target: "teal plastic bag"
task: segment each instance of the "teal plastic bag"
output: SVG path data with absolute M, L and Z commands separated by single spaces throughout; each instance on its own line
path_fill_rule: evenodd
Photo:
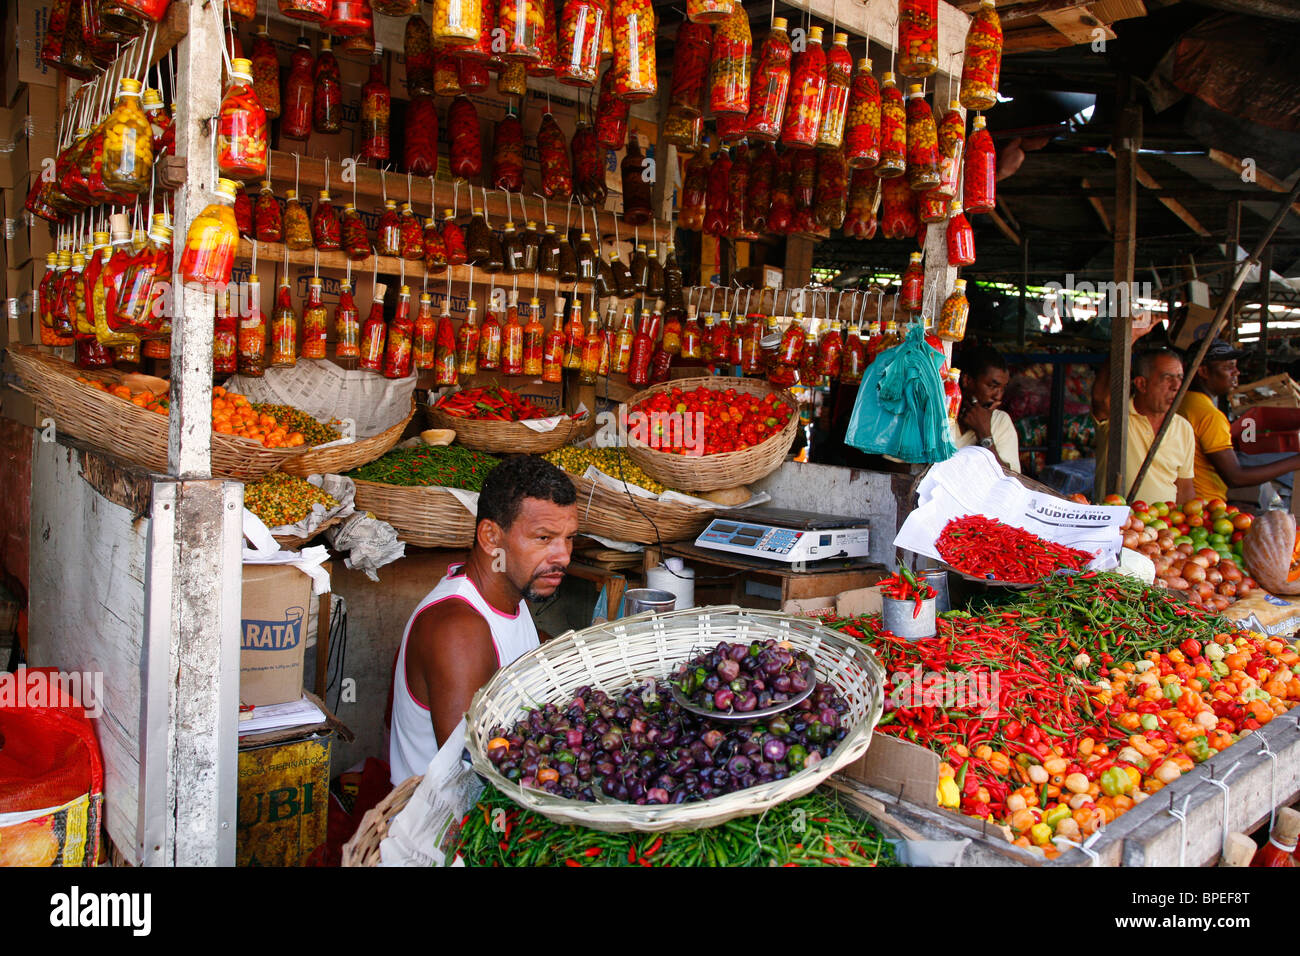
M 945 460 L 955 454 L 947 411 L 947 400 L 941 376 L 944 356 L 929 345 L 921 324 L 912 324 L 902 344 L 880 354 L 868 368 L 863 378 L 846 433 L 846 443 L 867 453 L 887 455 L 911 463 L 931 463 Z

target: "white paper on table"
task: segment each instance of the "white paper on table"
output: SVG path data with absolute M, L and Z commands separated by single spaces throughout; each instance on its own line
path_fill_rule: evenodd
M 283 564 L 295 566 L 313 579 L 313 594 L 318 596 L 330 591 L 330 574 L 320 566 L 329 559 L 329 549 L 324 546 L 314 546 L 298 551 L 281 550 L 268 528 L 254 513 L 245 508 L 243 520 L 244 537 L 253 545 L 243 549 L 242 559 L 244 564 Z
M 629 542 L 621 542 L 588 532 L 583 532 L 583 536 L 591 538 L 613 550 L 629 553 L 641 552 L 645 550 L 644 546 L 640 544 Z
M 239 720 L 238 731 L 240 736 L 256 733 L 280 730 L 302 726 L 311 726 L 323 723 L 326 715 L 304 694 L 299 700 L 285 703 L 254 707 L 251 716 Z
M 968 515 L 982 515 L 1035 534 L 1040 538 L 1095 554 L 1089 569 L 1108 570 L 1118 566 L 1122 539 L 1120 528 L 1130 518 L 1127 506 L 1100 506 L 1077 504 L 1043 492 L 1030 490 L 1014 478 L 1004 474 L 994 455 L 983 447 L 968 446 L 946 461 L 933 465 L 918 486 L 918 507 L 909 515 L 894 540 L 895 545 L 942 562 L 934 543 L 950 520 Z

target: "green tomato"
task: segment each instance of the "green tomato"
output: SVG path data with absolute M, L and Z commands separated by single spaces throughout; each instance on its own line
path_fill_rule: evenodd
M 1175 546 L 1186 544 L 1190 545 L 1194 543 L 1192 538 L 1187 535 L 1179 535 L 1174 540 Z

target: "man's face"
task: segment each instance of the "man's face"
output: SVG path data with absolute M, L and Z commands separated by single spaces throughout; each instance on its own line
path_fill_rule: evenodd
M 986 369 L 977 377 L 963 376 L 963 385 L 970 400 L 987 407 L 1001 403 L 1006 386 L 1009 380 L 1009 375 L 1007 371 L 991 367 Z
M 559 586 L 569 563 L 578 526 L 577 505 L 561 506 L 549 501 L 535 498 L 525 498 L 513 523 L 502 535 L 504 573 L 527 600 L 534 601 L 551 596 Z
M 1204 383 L 1210 394 L 1217 396 L 1225 396 L 1237 387 L 1239 380 L 1239 373 L 1236 359 L 1205 362 L 1197 373 Z
M 1138 410 L 1145 413 L 1163 414 L 1171 410 L 1183 377 L 1183 367 L 1180 359 L 1171 355 L 1160 355 L 1154 359 L 1149 377 L 1138 376 L 1134 380 Z

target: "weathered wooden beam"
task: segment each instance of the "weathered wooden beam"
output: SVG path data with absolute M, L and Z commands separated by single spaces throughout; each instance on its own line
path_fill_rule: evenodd
M 1100 195 L 1093 195 L 1089 194 L 1087 199 L 1101 223 L 1107 235 L 1113 235 L 1113 228 Z M 1083 187 L 1089 190 L 1093 188 L 1091 182 L 1085 178 L 1082 182 Z M 1112 188 L 1109 193 L 1113 194 L 1114 190 Z
M 996 211 L 991 211 L 987 214 L 990 220 L 1009 241 L 1018 246 L 1021 244 L 1021 239 L 1015 229 Z
M 1211 149 L 1207 155 L 1212 161 L 1242 178 L 1243 183 L 1253 183 L 1271 192 L 1287 192 L 1287 187 L 1269 173 L 1253 164 L 1247 165 L 1243 160 L 1217 149 Z M 1300 216 L 1300 201 L 1292 205 L 1292 210 Z
M 1142 139 L 1142 108 L 1133 100 L 1132 81 L 1127 76 L 1120 78 L 1119 109 L 1114 132 L 1114 146 L 1117 164 L 1116 175 L 1114 246 L 1114 280 L 1124 291 L 1132 288 L 1135 264 L 1136 237 L 1137 155 Z M 1111 316 L 1110 371 L 1110 398 L 1107 470 L 1100 478 L 1104 494 L 1125 494 L 1124 480 L 1126 465 L 1127 435 L 1131 362 L 1130 338 L 1132 321 L 1130 295 L 1120 295 L 1121 315 Z
M 1163 195 L 1158 197 L 1158 201 L 1201 237 L 1208 237 L 1210 233 L 1196 218 L 1190 211 L 1175 199 Z M 1135 170 L 1138 183 L 1149 189 L 1161 189 L 1160 185 L 1139 163 L 1135 162 Z

